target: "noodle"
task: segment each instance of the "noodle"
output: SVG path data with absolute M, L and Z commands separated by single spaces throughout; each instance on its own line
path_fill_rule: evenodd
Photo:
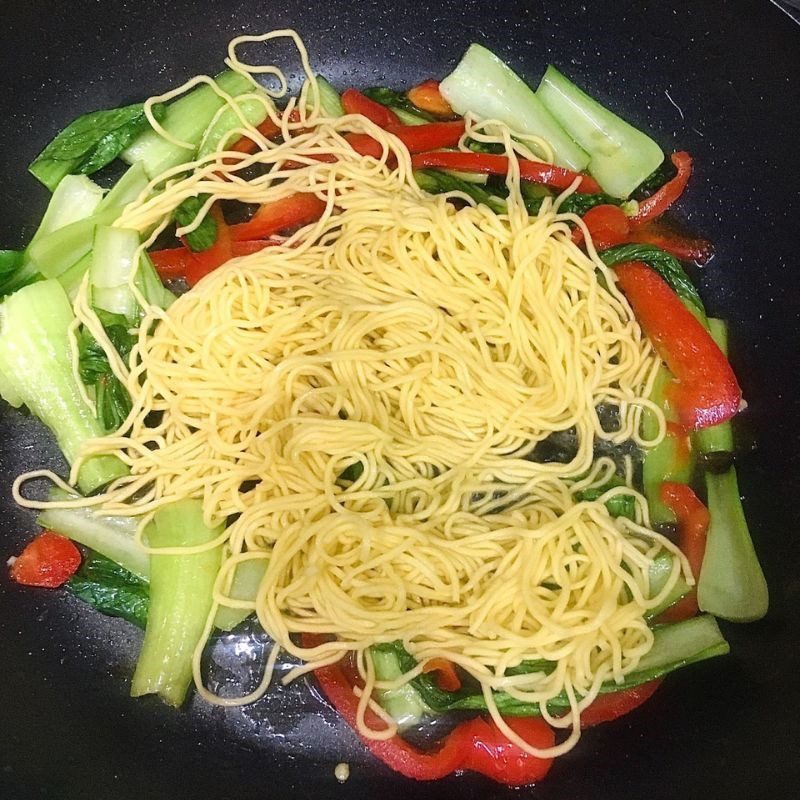
M 205 639 L 210 635 L 218 606 L 251 607 L 276 644 L 260 686 L 244 699 L 217 698 L 203 687 L 200 666 L 203 641 L 195 653 L 195 681 L 203 697 L 225 705 L 251 701 L 266 692 L 279 647 L 308 661 L 287 679 L 354 653 L 365 684 L 359 703 L 360 730 L 380 739 L 394 734 L 393 722 L 379 710 L 387 729 L 370 732 L 363 720 L 376 682 L 368 647 L 399 639 L 421 665 L 395 683 L 409 681 L 429 659 L 445 657 L 479 680 L 492 717 L 507 737 L 536 756 L 558 756 L 578 742 L 580 714 L 607 680 L 623 681 L 653 645 L 645 614 L 661 602 L 687 565 L 674 545 L 648 528 L 646 505 L 632 487 L 633 465 L 627 460 L 627 483 L 592 501 L 577 501 L 580 490 L 606 486 L 616 465 L 593 455 L 597 439 L 651 445 L 639 433 L 642 409 L 653 411 L 665 431 L 662 412 L 647 399 L 659 361 L 593 246 L 585 253 L 571 242 L 569 223 L 583 224 L 577 216 L 558 213 L 559 199 L 546 201 L 532 219 L 521 200 L 518 156 L 552 155 L 546 143 L 531 137 L 519 143 L 501 123 L 468 121 L 468 136 L 505 144 L 510 161 L 508 211 L 499 215 L 459 194 L 462 207 L 422 192 L 414 181 L 409 154 L 396 138 L 360 117 L 325 118 L 305 47 L 294 32 L 279 31 L 260 37 L 241 37 L 230 45 L 228 64 L 238 71 L 273 75 L 284 95 L 286 80 L 276 67 L 254 67 L 238 59 L 237 46 L 288 35 L 300 52 L 309 87 L 276 118 L 286 141 L 275 145 L 241 122 L 259 149 L 252 155 L 222 150 L 159 176 L 115 224 L 140 231 L 148 248 L 175 208 L 189 196 L 264 204 L 300 191 L 313 193 L 327 204 L 322 217 L 283 242 L 219 268 L 165 311 L 147 306 L 129 365 L 110 360 L 132 396 L 133 409 L 119 432 L 89 443 L 81 457 L 113 452 L 131 468 L 99 498 L 86 499 L 106 513 L 141 517 L 140 533 L 156 508 L 183 498 L 201 498 L 208 526 L 238 515 L 212 547 L 226 543 Z M 563 742 L 545 751 L 529 746 L 502 721 L 492 692 L 501 690 L 517 700 L 538 703 L 547 721 L 573 730 Z M 253 558 L 270 559 L 254 605 L 227 596 L 237 566 Z M 534 461 L 534 450 L 550 433 L 575 428 L 579 448 L 570 463 Z M 658 597 L 650 597 L 649 566 L 663 549 L 673 554 L 677 566 Z M 349 131 L 367 132 L 383 146 L 382 159 L 360 158 L 342 136 Z M 116 355 L 90 308 L 85 285 L 75 303 L 76 314 L 109 353 Z M 620 492 L 635 496 L 638 522 L 611 517 L 604 502 Z M 557 661 L 551 673 L 506 674 L 523 660 Z M 596 409 L 604 403 L 619 407 L 619 427 L 604 431 Z M 298 646 L 293 635 L 305 632 L 336 637 L 312 650 Z M 558 720 L 547 712 L 547 701 L 565 693 L 572 711 Z M 246 181 L 243 172 L 258 164 L 263 175 Z

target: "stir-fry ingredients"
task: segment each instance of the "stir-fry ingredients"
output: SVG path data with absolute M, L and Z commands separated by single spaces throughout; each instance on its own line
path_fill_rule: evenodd
M 686 152 L 665 156 L 652 139 L 548 66 L 536 91 L 484 46 L 473 43 L 451 75 L 406 88 L 334 86 L 314 72 L 302 42 L 292 30 L 233 40 L 224 71 L 130 106 L 80 117 L 43 150 L 30 169 L 54 194 L 29 247 L 0 254 L 0 395 L 14 407 L 24 406 L 51 429 L 71 468 L 67 476 L 40 470 L 17 478 L 13 493 L 45 530 L 10 561 L 11 577 L 20 584 L 65 589 L 96 608 L 146 629 L 130 692 L 180 706 L 192 686 L 211 703 L 247 703 L 268 692 L 278 664 L 286 682 L 308 674 L 371 754 L 406 778 L 432 780 L 467 771 L 509 786 L 532 785 L 591 728 L 638 709 L 670 672 L 729 651 L 712 613 L 731 620 L 757 619 L 767 611 L 767 591 L 738 496 L 730 420 L 743 406 L 720 321 L 709 318 L 687 262 L 707 263 L 714 251 L 706 241 L 678 234 L 660 218 L 686 190 L 693 162 Z M 233 637 L 247 618 L 270 643 L 262 674 L 241 698 L 216 696 L 206 674 L 215 629 Z M 280 69 L 245 64 L 239 47 L 288 37 L 300 50 L 305 82 L 295 98 L 261 87 L 264 70 L 285 86 Z M 107 193 L 88 176 L 119 156 L 131 166 Z M 26 481 L 45 478 L 54 484 L 46 500 L 29 498 Z

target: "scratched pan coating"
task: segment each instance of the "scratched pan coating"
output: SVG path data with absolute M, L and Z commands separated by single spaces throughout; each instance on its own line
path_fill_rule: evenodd
M 0 53 L 0 95 L 5 113 L 0 130 L 0 245 L 13 248 L 27 241 L 46 203 L 46 192 L 24 170 L 28 162 L 56 132 L 79 113 L 129 103 L 173 86 L 196 73 L 218 71 L 226 43 L 233 35 L 294 25 L 305 38 L 315 66 L 340 88 L 386 83 L 400 87 L 449 72 L 468 43 L 480 39 L 533 82 L 550 60 L 633 123 L 649 129 L 666 150 L 687 149 L 696 157 L 697 172 L 677 214 L 717 245 L 717 257 L 697 276 L 708 307 L 732 323 L 732 358 L 750 405 L 739 424 L 738 464 L 745 506 L 773 595 L 767 619 L 750 626 L 724 626 L 733 654 L 673 675 L 648 704 L 620 722 L 587 732 L 576 749 L 556 762 L 544 784 L 516 793 L 471 776 L 422 785 L 403 780 L 367 757 L 353 735 L 304 683 L 273 692 L 252 707 L 228 711 L 193 700 L 180 713 L 126 694 L 141 635 L 127 624 L 98 615 L 64 594 L 19 589 L 0 576 L 0 793 L 5 799 L 224 800 L 271 797 L 360 798 L 593 798 L 770 798 L 791 796 L 800 776 L 798 608 L 800 421 L 800 269 L 795 241 L 800 209 L 797 191 L 800 27 L 767 0 L 590 3 L 492 2 L 259 2 L 192 3 L 185 0 L 146 0 L 62 3 L 29 1 L 4 6 Z M 0 554 L 5 560 L 33 530 L 32 516 L 15 508 L 8 493 L 12 477 L 30 467 L 63 465 L 49 438 L 36 421 L 4 407 L 0 414 Z M 214 685 L 229 693 L 253 680 L 263 652 L 263 635 L 253 630 L 217 641 L 209 658 Z M 341 787 L 333 776 L 338 761 L 351 762 L 351 779 Z

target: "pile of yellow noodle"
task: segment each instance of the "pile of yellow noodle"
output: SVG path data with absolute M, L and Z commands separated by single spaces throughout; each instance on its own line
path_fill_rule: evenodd
M 201 694 L 221 704 L 252 700 L 266 690 L 278 647 L 307 660 L 291 677 L 354 652 L 365 682 L 360 711 L 362 732 L 381 739 L 396 732 L 389 719 L 383 731 L 368 730 L 362 720 L 376 683 L 368 647 L 400 639 L 420 666 L 392 686 L 410 680 L 430 658 L 445 657 L 481 681 L 491 715 L 508 737 L 536 755 L 556 756 L 576 744 L 578 715 L 605 682 L 631 673 L 654 640 L 644 617 L 687 569 L 673 545 L 647 528 L 646 504 L 637 494 L 638 523 L 610 517 L 604 501 L 576 502 L 578 490 L 607 485 L 615 465 L 592 455 L 597 438 L 643 443 L 638 432 L 644 407 L 663 419 L 647 398 L 658 362 L 608 271 L 590 246 L 588 255 L 571 243 L 568 222 L 580 223 L 546 199 L 538 216 L 529 217 L 521 199 L 516 156 L 547 157 L 547 144 L 537 140 L 514 141 L 501 123 L 468 121 L 470 136 L 504 143 L 510 156 L 508 213 L 499 215 L 463 196 L 459 209 L 444 196 L 428 196 L 416 186 L 407 152 L 398 140 L 360 117 L 324 118 L 304 47 L 292 31 L 233 41 L 228 64 L 242 72 L 278 72 L 241 63 L 236 46 L 284 35 L 296 40 L 309 81 L 298 102 L 269 112 L 284 131 L 283 143 L 268 142 L 242 120 L 242 130 L 259 144 L 253 155 L 225 151 L 171 171 L 152 183 L 168 188 L 131 204 L 116 225 L 141 231 L 150 245 L 181 200 L 194 195 L 263 204 L 299 191 L 312 192 L 328 204 L 323 217 L 276 246 L 234 261 L 207 277 L 165 311 L 148 307 L 130 363 L 113 362 L 133 397 L 133 411 L 118 434 L 91 443 L 84 454 L 116 453 L 131 471 L 94 502 L 106 513 L 141 515 L 143 524 L 158 506 L 186 497 L 201 498 L 209 525 L 239 515 L 224 531 L 225 557 L 205 635 L 210 634 L 218 604 L 252 608 L 276 644 L 264 681 L 247 699 L 221 700 L 202 687 L 198 647 L 194 672 Z M 571 732 L 557 747 L 541 751 L 522 742 L 500 718 L 491 691 L 500 689 L 518 699 L 540 703 L 546 720 Z M 571 463 L 538 463 L 525 457 L 551 432 L 576 428 L 579 452 Z M 270 559 L 254 604 L 228 597 L 234 572 L 243 561 Z M 675 554 L 674 574 L 658 597 L 649 597 L 648 568 L 663 548 Z M 367 131 L 386 148 L 381 160 L 360 157 L 349 148 L 342 134 Z M 550 674 L 505 675 L 508 668 L 538 658 L 558 663 Z M 604 432 L 595 409 L 602 402 L 619 406 L 619 429 Z M 79 318 L 109 347 L 83 293 L 75 303 Z M 302 632 L 334 635 L 328 644 L 305 650 L 292 636 Z M 553 720 L 545 702 L 566 692 L 572 713 Z M 256 164 L 271 170 L 249 181 L 242 171 Z M 316 160 L 327 153 L 338 157 L 334 164 Z M 299 123 L 288 118 L 295 106 L 301 111 Z

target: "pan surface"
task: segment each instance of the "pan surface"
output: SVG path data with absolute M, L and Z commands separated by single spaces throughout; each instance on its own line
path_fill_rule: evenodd
M 112 800 L 285 797 L 482 798 L 492 797 L 581 798 L 771 798 L 792 796 L 800 782 L 800 643 L 800 369 L 800 265 L 797 252 L 800 96 L 800 26 L 768 0 L 591 3 L 471 0 L 418 3 L 339 0 L 194 3 L 184 0 L 80 1 L 65 3 L 32 0 L 5 5 L 0 53 L 0 92 L 4 115 L 0 131 L 0 245 L 13 248 L 27 242 L 46 203 L 46 193 L 24 168 L 58 130 L 80 113 L 136 101 L 200 73 L 217 71 L 231 36 L 292 25 L 305 37 L 314 66 L 340 88 L 387 83 L 401 88 L 448 71 L 470 41 L 482 41 L 533 82 L 550 60 L 627 119 L 651 132 L 666 150 L 688 149 L 696 158 L 696 174 L 676 215 L 717 244 L 717 256 L 698 276 L 710 312 L 732 321 L 732 358 L 749 404 L 739 427 L 738 466 L 745 507 L 771 590 L 771 613 L 757 625 L 724 626 L 732 654 L 672 675 L 647 705 L 619 722 L 587 732 L 577 749 L 556 762 L 545 782 L 533 789 L 512 793 L 471 775 L 426 785 L 400 779 L 365 756 L 355 737 L 304 684 L 277 691 L 250 708 L 228 711 L 193 701 L 181 712 L 126 697 L 140 634 L 127 624 L 101 616 L 61 593 L 18 589 L 0 573 L 0 797 Z M 0 556 L 5 560 L 34 529 L 32 517 L 14 506 L 9 493 L 12 478 L 25 469 L 63 464 L 38 422 L 2 406 L 0 418 Z M 258 631 L 246 638 L 219 640 L 212 655 L 213 673 L 223 691 L 246 679 L 232 659 L 236 648 L 256 666 L 260 653 Z M 351 762 L 351 779 L 340 787 L 332 772 L 338 761 Z

